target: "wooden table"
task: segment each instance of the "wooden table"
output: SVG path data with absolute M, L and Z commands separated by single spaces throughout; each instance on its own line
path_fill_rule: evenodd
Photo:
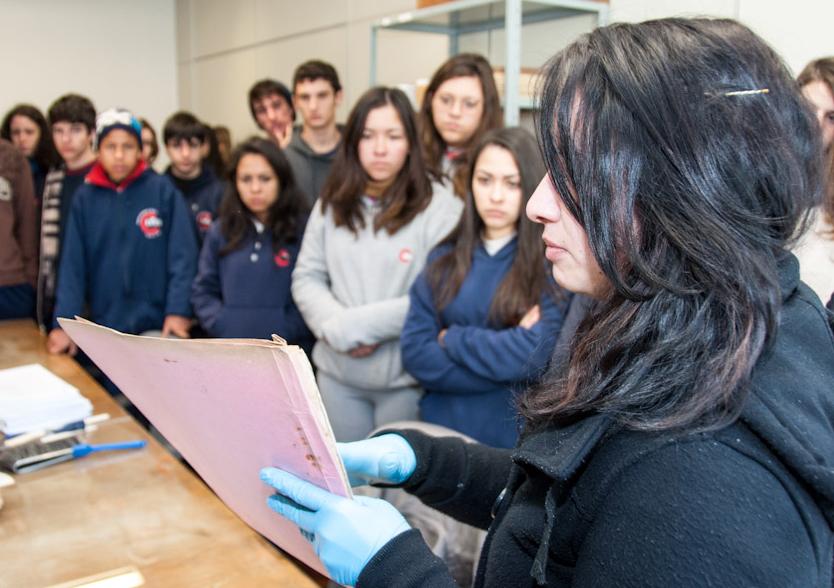
M 114 402 L 104 390 L 68 356 L 50 356 L 45 349 L 45 338 L 30 321 L 0 321 L 0 368 L 38 362 L 79 389 L 93 404 L 95 413 L 109 412 L 112 419 L 99 427 L 90 440 L 97 443 L 146 438 L 148 446 L 143 450 L 97 454 L 33 473 L 16 476 L 17 485 L 1 490 L 5 505 L 0 511 L 0 588 L 44 587 L 57 584 L 76 585 L 72 581 L 128 567 L 139 570 L 147 587 L 206 587 L 271 586 L 314 587 L 319 585 L 238 518 L 200 480 L 172 456 Z

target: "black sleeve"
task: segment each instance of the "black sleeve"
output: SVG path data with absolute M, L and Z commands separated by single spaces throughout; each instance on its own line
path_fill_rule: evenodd
M 397 536 L 380 549 L 364 567 L 357 581 L 356 588 L 451 588 L 457 586 L 443 561 L 431 552 L 418 530 L 413 529 Z
M 486 530 L 492 521 L 491 511 L 497 497 L 507 482 L 511 466 L 511 450 L 494 448 L 476 443 L 469 443 L 455 437 L 435 437 L 413 430 L 386 430 L 377 434 L 396 433 L 404 437 L 415 451 L 417 462 L 415 471 L 402 487 L 428 505 L 464 523 Z
M 815 586 L 817 567 L 808 533 L 788 493 L 776 478 L 758 463 L 721 443 L 683 443 L 668 446 L 642 458 L 623 473 L 601 503 L 577 554 L 574 586 L 674 587 Z

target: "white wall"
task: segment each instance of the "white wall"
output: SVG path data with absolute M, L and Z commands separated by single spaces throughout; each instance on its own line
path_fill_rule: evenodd
M 818 57 L 834 55 L 834 0 L 800 0 L 792 2 L 781 0 L 611 0 L 611 21 L 636 21 L 673 16 L 710 16 L 734 18 L 749 26 L 775 48 L 794 73 L 798 73 L 807 62 Z
M 338 71 L 345 90 L 345 100 L 337 116 L 344 121 L 352 105 L 369 84 L 370 23 L 380 16 L 413 8 L 415 0 L 242 0 L 233 3 L 220 0 L 176 0 L 177 19 L 179 91 L 181 104 L 208 123 L 228 125 L 235 143 L 258 131 L 248 110 L 247 91 L 255 81 L 267 77 L 280 80 L 290 86 L 295 66 L 309 59 L 318 58 L 332 63 Z M 398 34 L 393 46 L 389 44 L 389 31 L 380 34 L 380 48 L 389 47 L 379 57 L 378 82 L 388 84 L 428 75 L 445 58 L 448 47 L 445 37 L 428 38 L 424 35 Z
M 88 96 L 100 110 L 115 106 L 125 107 L 146 118 L 159 130 L 166 117 L 178 108 L 174 0 L 0 0 L 0 20 L 2 27 L 0 38 L 0 59 L 2 75 L 0 86 L 0 117 L 19 101 L 32 103 L 44 111 L 59 96 L 68 92 L 75 92 Z
M 332 62 L 339 71 L 347 94 L 339 116 L 344 119 L 350 106 L 369 85 L 369 24 L 377 18 L 415 8 L 414 0 L 141 0 L 0 0 L 2 83 L 0 87 L 0 115 L 17 102 L 31 102 L 44 110 L 61 94 L 72 90 L 90 96 L 99 109 L 121 104 L 146 117 L 159 129 L 167 116 L 179 108 L 188 108 L 212 124 L 228 124 L 237 140 L 255 132 L 244 96 L 254 80 L 269 76 L 289 82 L 295 65 L 315 56 Z M 759 33 L 778 50 L 795 73 L 811 58 L 834 54 L 834 36 L 829 25 L 834 21 L 834 0 L 801 0 L 789 4 L 781 0 L 610 0 L 611 21 L 633 21 L 676 15 L 707 15 L 739 18 Z M 392 84 L 427 76 L 445 59 L 448 46 L 443 37 L 383 30 L 379 38 L 378 82 Z M 575 36 L 591 28 L 594 19 L 581 17 L 526 27 L 523 36 L 523 64 L 536 67 Z M 499 32 L 461 38 L 461 49 L 485 52 L 498 65 L 502 60 L 503 35 Z
M 294 66 L 310 58 L 320 58 L 335 64 L 345 87 L 345 101 L 338 115 L 343 121 L 351 105 L 369 85 L 369 25 L 374 19 L 416 8 L 416 0 L 241 0 L 233 3 L 222 0 L 176 0 L 180 104 L 210 123 L 230 126 L 235 142 L 257 131 L 245 102 L 248 89 L 258 78 L 272 77 L 290 84 Z M 609 0 L 611 21 L 634 21 L 671 16 L 712 16 L 737 18 L 749 25 L 777 49 L 795 73 L 813 57 L 834 54 L 834 36 L 829 25 L 834 21 L 834 0 L 801 0 L 790 4 L 780 0 Z M 426 77 L 447 57 L 448 45 L 444 37 L 384 30 L 379 36 L 378 83 L 394 84 Z M 577 17 L 525 27 L 522 37 L 522 65 L 537 67 L 572 39 L 595 26 L 593 17 Z M 498 66 L 503 62 L 503 32 L 462 36 L 459 49 L 483 52 Z

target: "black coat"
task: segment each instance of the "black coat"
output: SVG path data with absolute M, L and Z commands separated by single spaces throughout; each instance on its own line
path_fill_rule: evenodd
M 404 487 L 426 503 L 459 519 L 488 530 L 474 585 L 491 587 L 532 586 L 772 586 L 831 587 L 834 517 L 834 339 L 820 302 L 798 278 L 798 262 L 791 256 L 782 274 L 784 301 L 775 346 L 756 364 L 751 392 L 738 422 L 717 432 L 694 434 L 652 434 L 622 430 L 606 416 L 596 415 L 566 426 L 526 436 L 515 450 L 497 450 L 452 439 L 433 439 L 413 431 L 401 432 L 416 449 L 418 468 Z M 357 587 L 441 587 L 454 585 L 441 560 L 432 555 L 416 530 L 395 537 L 376 554 L 361 573 Z

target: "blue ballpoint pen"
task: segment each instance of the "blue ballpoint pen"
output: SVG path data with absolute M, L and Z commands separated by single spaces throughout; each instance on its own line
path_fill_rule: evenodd
M 116 443 L 92 445 L 84 443 L 53 451 L 20 459 L 15 462 L 13 469 L 14 473 L 32 472 L 54 464 L 83 457 L 91 453 L 102 451 L 113 450 L 137 449 L 145 447 L 147 443 L 145 440 L 136 440 Z

